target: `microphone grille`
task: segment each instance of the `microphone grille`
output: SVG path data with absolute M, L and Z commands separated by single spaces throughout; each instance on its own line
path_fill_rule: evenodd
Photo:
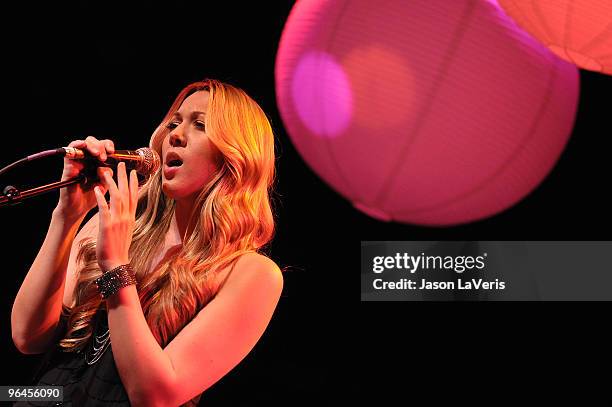
M 160 158 L 157 152 L 147 147 L 143 147 L 136 150 L 136 152 L 143 158 L 139 166 L 138 164 L 137 172 L 145 176 L 149 176 L 153 174 L 160 168 L 161 162 Z

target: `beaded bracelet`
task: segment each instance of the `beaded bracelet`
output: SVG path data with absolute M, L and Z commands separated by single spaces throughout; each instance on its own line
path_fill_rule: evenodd
M 103 275 L 95 280 L 99 292 L 103 299 L 105 299 L 114 294 L 121 288 L 134 284 L 136 284 L 135 274 L 129 263 L 124 265 L 121 265 L 109 271 L 103 273 Z

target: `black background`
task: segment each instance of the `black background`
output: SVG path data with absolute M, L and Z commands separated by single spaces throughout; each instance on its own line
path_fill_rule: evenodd
M 359 260 L 360 240 L 610 240 L 610 151 L 612 141 L 611 76 L 580 70 L 580 101 L 573 135 L 553 172 L 533 193 L 511 209 L 486 220 L 451 228 L 429 228 L 381 222 L 361 214 L 316 176 L 295 151 L 283 127 L 274 98 L 274 61 L 281 32 L 293 2 L 174 2 L 156 6 L 145 2 L 80 2 L 40 5 L 24 4 L 3 15 L 2 41 L 4 118 L 2 166 L 35 152 L 64 145 L 89 135 L 113 139 L 118 149 L 143 147 L 180 89 L 190 82 L 208 77 L 225 80 L 246 90 L 270 116 L 278 141 L 277 234 L 272 246 L 272 258 L 282 267 L 287 267 L 284 293 L 269 330 L 246 360 L 205 394 L 202 405 L 289 405 L 305 403 L 349 405 L 373 396 L 373 405 L 388 405 L 383 399 L 411 400 L 413 396 L 426 394 L 433 399 L 466 394 L 442 391 L 427 392 L 423 386 L 446 386 L 466 378 L 509 388 L 504 394 L 518 394 L 548 378 L 591 377 L 595 365 L 609 366 L 612 338 L 608 332 L 611 308 L 608 303 L 426 303 L 359 303 Z M 39 357 L 18 354 L 10 338 L 10 311 L 15 295 L 44 238 L 57 191 L 13 207 L 0 208 L 3 229 L 4 293 L 1 304 L 0 341 L 5 368 L 13 371 L 1 384 L 26 385 Z M 0 176 L 0 187 L 12 184 L 24 189 L 60 179 L 62 159 L 49 159 Z M 593 379 L 587 394 L 596 401 L 603 388 Z

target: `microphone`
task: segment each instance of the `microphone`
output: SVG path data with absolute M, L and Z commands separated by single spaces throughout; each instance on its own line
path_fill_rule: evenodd
M 79 160 L 85 160 L 91 162 L 95 162 L 98 167 L 108 167 L 115 166 L 120 162 L 124 162 L 128 170 L 134 169 L 138 173 L 143 176 L 147 177 L 155 173 L 159 168 L 161 163 L 159 155 L 152 149 L 145 147 L 134 150 L 117 150 L 111 154 L 107 154 L 107 160 L 104 162 L 99 161 L 97 157 L 93 157 L 86 151 L 72 147 L 60 147 L 57 151 L 68 159 Z

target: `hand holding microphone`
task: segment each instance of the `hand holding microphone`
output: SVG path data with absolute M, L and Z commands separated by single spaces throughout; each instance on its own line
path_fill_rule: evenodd
M 99 140 L 91 136 L 83 140 L 75 140 L 66 147 L 61 148 L 65 156 L 62 177 L 62 181 L 75 177 L 84 172 L 94 181 L 84 185 L 76 184 L 60 189 L 60 198 L 56 210 L 62 217 L 75 219 L 83 217 L 98 204 L 92 187 L 100 186 L 104 194 L 107 190 L 100 180 L 104 178 L 104 173 L 108 172 L 113 176 L 113 170 L 119 162 L 125 162 L 128 171 L 133 169 L 145 179 L 157 171 L 160 165 L 160 159 L 156 152 L 147 148 L 140 149 L 133 151 L 120 150 L 115 151 L 114 144 L 111 140 Z
M 125 150 L 107 151 L 104 158 L 102 151 L 98 157 L 91 154 L 86 150 L 82 150 L 74 147 L 62 147 L 66 158 L 74 160 L 87 160 L 94 163 L 98 166 L 115 167 L 120 162 L 124 162 L 128 170 L 134 169 L 139 175 L 148 176 L 154 173 L 160 167 L 160 159 L 158 154 L 153 150 L 149 148 L 140 148 L 136 150 Z
M 120 163 L 124 163 L 124 171 L 133 171 L 140 187 L 160 168 L 160 158 L 156 152 L 148 148 L 142 148 L 135 150 L 115 150 L 112 140 L 98 140 L 92 136 L 84 140 L 75 140 L 67 147 L 47 150 L 29 155 L 0 169 L 0 175 L 20 165 L 46 157 L 60 155 L 64 156 L 64 166 L 61 180 L 24 191 L 23 192 L 11 185 L 6 186 L 0 196 L 0 206 L 19 204 L 23 200 L 60 188 L 60 199 L 55 213 L 65 219 L 73 221 L 86 214 L 97 203 L 91 191 L 97 185 L 101 186 L 101 192 L 107 193 L 100 180 L 106 180 L 105 174 L 110 174 L 112 179 L 113 171 Z

